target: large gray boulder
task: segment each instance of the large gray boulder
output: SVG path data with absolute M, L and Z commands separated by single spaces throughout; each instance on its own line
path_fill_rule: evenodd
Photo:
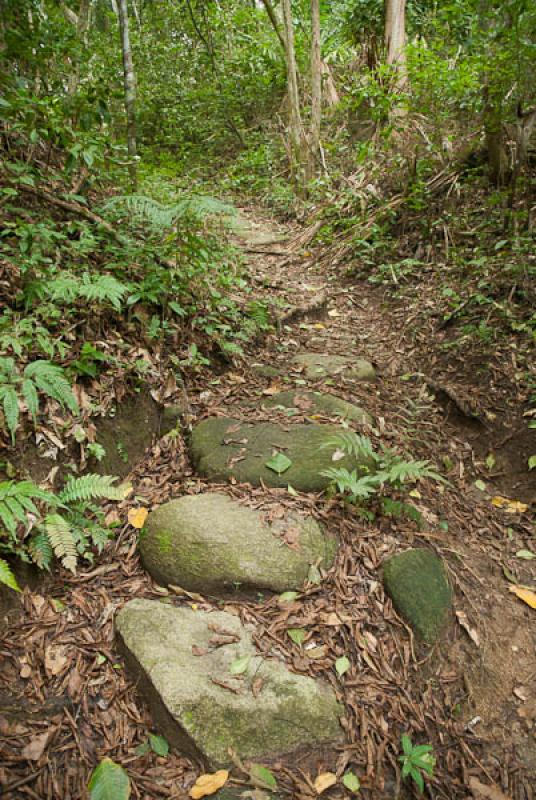
M 193 757 L 201 758 L 213 770 L 230 764 L 229 748 L 242 759 L 260 760 L 290 752 L 302 746 L 338 741 L 342 733 L 339 721 L 342 710 L 331 687 L 325 682 L 290 672 L 282 662 L 260 656 L 253 643 L 250 629 L 244 626 L 236 616 L 226 612 L 211 612 L 169 605 L 152 600 L 136 599 L 129 602 L 116 616 L 116 629 L 127 661 L 151 709 L 155 725 L 172 745 Z
M 314 417 L 323 416 L 341 419 L 362 424 L 373 422 L 372 417 L 361 408 L 340 398 L 330 394 L 313 391 L 303 391 L 296 390 L 280 392 L 263 401 L 263 405 L 268 408 L 281 408 L 301 414 L 307 417 Z
M 376 380 L 376 372 L 372 364 L 364 359 L 337 355 L 313 353 L 300 353 L 293 358 L 293 362 L 297 368 L 301 368 L 306 378 L 310 380 L 322 380 L 328 378 L 339 378 L 362 382 L 370 382 Z
M 149 515 L 145 528 L 140 537 L 140 550 L 144 566 L 159 583 L 178 585 L 188 590 L 209 593 L 223 593 L 235 590 L 264 589 L 280 592 L 300 587 L 306 579 L 311 565 L 319 563 L 326 569 L 332 565 L 337 545 L 336 540 L 325 536 L 320 526 L 313 518 L 291 513 L 271 523 L 264 521 L 261 513 L 243 505 L 223 494 L 206 493 L 201 495 L 186 496 L 167 502 Z
M 348 456 L 333 459 L 338 447 L 331 441 L 344 430 L 340 426 L 331 424 L 307 424 L 283 426 L 278 424 L 261 422 L 247 423 L 228 417 L 211 417 L 197 424 L 192 431 L 191 450 L 193 461 L 198 474 L 213 480 L 225 480 L 232 478 L 258 486 L 261 482 L 270 487 L 286 487 L 290 485 L 299 491 L 323 491 L 331 481 L 320 473 L 335 466 L 350 469 L 357 467 L 354 460 Z M 290 467 L 279 473 L 265 465 L 278 451 L 292 461 Z

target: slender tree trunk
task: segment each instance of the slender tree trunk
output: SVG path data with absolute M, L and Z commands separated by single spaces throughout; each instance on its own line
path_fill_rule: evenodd
M 128 8 L 128 0 L 118 0 L 117 4 L 122 50 L 124 77 L 125 103 L 127 120 L 127 141 L 129 161 L 129 173 L 133 192 L 137 187 L 137 179 L 136 158 L 137 154 L 136 131 L 136 84 L 129 33 Z
M 386 58 L 387 64 L 393 66 L 396 72 L 395 83 L 395 88 L 402 89 L 406 81 L 405 52 L 405 45 L 406 41 L 405 30 L 405 22 L 406 0 L 385 0 L 385 38 Z
M 64 6 L 64 11 L 66 15 L 73 23 L 76 27 L 79 40 L 81 47 L 86 47 L 88 42 L 88 33 L 90 22 L 91 0 L 81 0 L 78 15 L 75 14 Z M 73 96 L 77 91 L 80 80 L 80 56 L 77 56 L 76 63 L 73 65 L 73 69 L 68 81 L 68 93 Z
M 295 52 L 294 33 L 291 5 L 291 0 L 282 0 L 282 4 L 285 36 L 285 47 L 289 109 L 289 133 L 291 157 L 291 169 L 294 179 L 298 186 L 303 185 L 304 180 L 303 169 L 306 158 L 306 144 L 304 140 L 300 106 L 297 69 Z
M 311 91 L 312 95 L 311 108 L 311 134 L 309 159 L 311 178 L 315 171 L 316 162 L 320 154 L 320 139 L 322 96 L 322 73 L 321 50 L 320 15 L 319 0 L 311 0 L 311 29 L 312 33 L 311 42 Z
M 275 11 L 270 1 L 271 0 L 262 0 L 264 6 L 281 45 L 285 51 L 286 49 L 285 41 L 281 32 Z

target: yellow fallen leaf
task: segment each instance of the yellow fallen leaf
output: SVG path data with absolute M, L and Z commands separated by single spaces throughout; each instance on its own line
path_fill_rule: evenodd
M 528 506 L 520 501 L 516 500 L 511 500 L 501 496 L 494 496 L 491 500 L 492 505 L 503 510 L 507 513 L 522 513 L 528 510 Z
M 513 593 L 520 599 L 532 608 L 536 610 L 536 592 L 530 590 L 520 586 L 515 585 L 511 585 L 508 590 Z
M 314 787 L 317 794 L 320 795 L 329 788 L 337 783 L 337 778 L 335 774 L 330 772 L 326 772 L 318 775 L 314 782 Z
M 225 785 L 229 777 L 229 772 L 226 770 L 220 770 L 212 774 L 204 774 L 199 776 L 189 793 L 192 800 L 198 800 L 216 793 L 221 788 Z
M 324 324 L 320 323 L 316 323 L 311 326 L 315 329 L 319 330 L 323 330 L 327 327 Z
M 148 510 L 142 507 L 130 509 L 128 513 L 128 521 L 130 525 L 137 529 L 142 529 L 144 525 L 148 515 Z

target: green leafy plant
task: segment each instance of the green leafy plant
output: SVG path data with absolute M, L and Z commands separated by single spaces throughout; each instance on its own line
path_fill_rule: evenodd
M 134 221 L 144 221 L 156 230 L 169 229 L 185 218 L 201 221 L 207 217 L 222 216 L 227 218 L 236 215 L 234 207 L 213 197 L 205 195 L 186 195 L 174 203 L 166 204 L 161 203 L 148 196 L 132 194 L 124 196 L 117 196 L 108 201 L 105 208 L 109 210 L 119 210 L 124 209 Z
M 407 460 L 393 449 L 382 447 L 379 453 L 375 451 L 369 438 L 350 431 L 344 431 L 329 440 L 322 447 L 334 447 L 342 455 L 347 454 L 356 461 L 356 467 L 351 470 L 339 466 L 323 470 L 320 474 L 331 480 L 330 489 L 340 494 L 349 502 L 356 505 L 363 505 L 382 490 L 385 485 L 401 491 L 407 483 L 414 483 L 426 477 L 444 483 L 444 479 L 430 467 L 429 462 L 424 460 L 418 461 Z M 395 507 L 389 507 L 390 514 L 395 512 Z
M 404 734 L 401 739 L 403 754 L 398 758 L 402 765 L 402 776 L 404 779 L 410 777 L 416 784 L 421 793 L 424 789 L 424 780 L 423 773 L 431 777 L 433 776 L 436 759 L 433 755 L 433 748 L 430 744 L 424 745 L 413 745 L 410 737 Z
M 118 764 L 108 758 L 104 758 L 92 772 L 88 785 L 90 800 L 128 800 L 131 794 L 130 780 L 126 771 Z
M 78 406 L 70 385 L 61 367 L 49 361 L 41 360 L 34 361 L 26 366 L 21 375 L 13 358 L 4 357 L 0 359 L 0 398 L 2 405 L 5 424 L 10 433 L 13 445 L 19 421 L 19 403 L 22 399 L 35 422 L 39 408 L 39 392 L 56 400 L 62 407 L 66 407 L 74 414 L 78 413 Z
M 125 486 L 114 486 L 116 478 L 91 474 L 82 477 L 69 479 L 62 490 L 56 495 L 42 489 L 30 481 L 9 481 L 0 483 L 0 552 L 13 554 L 34 562 L 38 567 L 49 569 L 53 558 L 57 558 L 65 568 L 75 573 L 79 556 L 92 561 L 92 547 L 100 552 L 110 535 L 110 530 L 104 525 L 102 512 L 92 503 L 96 499 L 122 500 L 126 495 Z M 17 582 L 6 561 L 0 558 L 0 582 L 18 590 Z M 34 501 L 40 501 L 40 511 Z

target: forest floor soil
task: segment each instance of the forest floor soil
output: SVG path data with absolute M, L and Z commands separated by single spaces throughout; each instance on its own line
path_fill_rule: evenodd
M 329 680 L 345 707 L 344 742 L 334 754 L 310 753 L 272 764 L 282 797 L 315 798 L 314 779 L 320 773 L 353 771 L 360 778 L 363 799 L 390 800 L 405 796 L 399 771 L 400 734 L 408 733 L 416 743 L 432 743 L 438 764 L 426 791 L 431 799 L 532 800 L 536 797 L 536 612 L 508 591 L 511 585 L 535 585 L 536 563 L 515 554 L 534 550 L 534 478 L 526 469 L 526 456 L 536 451 L 523 420 L 515 352 L 476 353 L 472 359 L 440 346 L 450 334 L 421 312 L 432 301 L 424 285 L 414 304 L 391 298 L 385 289 L 355 278 L 297 245 L 299 229 L 277 223 L 258 209 L 244 208 L 241 213 L 257 232 L 242 242 L 254 294 L 281 309 L 296 308 L 242 360 L 216 373 L 206 370 L 190 377 L 181 400 L 187 403 L 182 428 L 156 441 L 130 474 L 135 493 L 109 515 L 125 523 L 95 568 L 81 570 L 75 578 L 60 573 L 24 591 L 20 613 L 3 641 L 0 673 L 0 797 L 75 800 L 85 797 L 88 776 L 98 759 L 108 755 L 130 772 L 135 800 L 185 798 L 201 768 L 174 750 L 165 758 L 135 751 L 155 729 L 116 648 L 113 626 L 115 613 L 134 596 L 212 608 L 212 598 L 177 594 L 157 586 L 140 566 L 136 531 L 124 521 L 133 504 L 153 508 L 174 497 L 217 489 L 276 518 L 293 509 L 310 514 L 342 539 L 335 565 L 320 585 L 309 584 L 296 602 L 283 607 L 275 596 L 251 601 L 229 598 L 224 605 L 256 628 L 255 644 L 264 653 L 275 644 L 293 671 Z M 188 455 L 188 438 L 193 424 L 216 414 L 237 414 L 244 420 L 271 420 L 274 412 L 261 403 L 281 390 L 304 391 L 313 388 L 333 393 L 372 414 L 377 439 L 418 459 L 429 459 L 449 482 L 445 487 L 423 481 L 411 500 L 422 515 L 423 524 L 381 515 L 366 523 L 353 508 L 325 496 L 236 483 L 212 484 L 196 476 Z M 444 560 L 454 592 L 454 609 L 446 631 L 434 648 L 424 648 L 394 611 L 382 587 L 381 565 L 391 554 L 415 545 L 431 548 Z M 306 351 L 368 359 L 379 373 L 374 384 L 329 379 L 311 384 L 289 364 L 296 354 Z M 289 640 L 287 628 L 303 628 L 319 657 L 312 658 Z M 352 667 L 339 679 L 332 663 L 345 654 Z M 333 800 L 349 796 L 339 783 L 323 795 Z M 523 502 L 498 507 L 491 501 L 498 496 Z M 255 364 L 271 367 L 269 378 L 260 374 Z M 495 467 L 485 467 L 488 453 L 495 453 Z

